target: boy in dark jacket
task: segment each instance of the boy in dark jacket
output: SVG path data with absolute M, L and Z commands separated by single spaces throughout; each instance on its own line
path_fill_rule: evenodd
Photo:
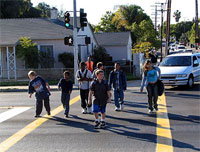
M 48 115 L 50 115 L 50 108 L 49 99 L 50 93 L 50 89 L 49 85 L 46 80 L 45 81 L 42 77 L 35 75 L 37 74 L 33 71 L 30 71 L 28 74 L 29 80 L 30 78 L 28 93 L 29 93 L 29 97 L 31 98 L 33 93 L 35 92 L 36 102 L 36 113 L 35 117 L 40 117 L 40 115 L 42 111 L 43 106 L 43 102 L 44 100 L 44 105 L 46 109 Z
M 114 70 L 110 72 L 109 79 L 109 86 L 111 89 L 113 85 L 114 93 L 115 109 L 115 111 L 118 111 L 123 110 L 124 106 L 124 92 L 126 89 L 127 84 L 126 81 L 126 77 L 125 73 L 121 70 L 120 69 L 120 65 L 119 63 L 115 63 L 115 68 Z M 119 101 L 120 98 L 120 103 Z
M 69 114 L 69 107 L 70 95 L 72 91 L 73 85 L 71 80 L 70 79 L 70 72 L 66 71 L 65 70 L 63 74 L 64 78 L 60 79 L 59 83 L 58 84 L 58 89 L 62 88 L 60 89 L 62 90 L 61 97 L 61 101 L 63 105 L 64 110 L 65 108 L 65 113 L 64 113 L 67 118 Z
M 106 106 L 107 102 L 110 102 L 110 87 L 109 89 L 108 85 L 104 79 L 103 81 L 104 76 L 104 72 L 102 70 L 98 70 L 97 69 L 96 74 L 97 79 L 93 81 L 90 88 L 89 97 L 89 104 L 92 104 L 92 94 L 94 97 L 93 106 L 93 110 L 95 117 L 95 124 L 94 129 L 99 128 L 99 125 L 101 128 L 105 128 L 105 119 L 106 113 L 105 115 L 106 110 Z M 98 112 L 101 112 L 101 123 L 98 117 Z

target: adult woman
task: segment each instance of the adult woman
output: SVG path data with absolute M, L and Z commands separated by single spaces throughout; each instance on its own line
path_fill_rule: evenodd
M 158 67 L 154 67 L 151 61 L 149 60 L 147 60 L 144 65 L 143 68 L 143 76 L 140 90 L 142 93 L 144 86 L 146 86 L 148 97 L 148 105 L 149 113 L 152 113 L 154 108 L 157 112 L 158 108 L 157 102 L 158 98 L 158 93 L 157 80 L 159 79 L 160 75 L 160 69 Z M 153 104 L 152 102 L 153 100 Z

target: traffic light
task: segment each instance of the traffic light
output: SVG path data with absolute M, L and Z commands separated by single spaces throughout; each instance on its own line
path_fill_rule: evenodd
M 90 37 L 85 37 L 85 44 L 87 45 L 91 43 L 91 41 Z
M 67 29 L 70 28 L 70 13 L 68 12 L 66 12 L 64 16 L 64 20 L 65 26 Z
M 65 37 L 64 40 L 64 44 L 67 45 L 72 46 L 73 44 L 73 37 L 71 36 L 67 37 Z
M 87 19 L 86 16 L 87 18 L 87 13 L 84 13 L 84 9 L 80 9 L 80 22 L 81 28 L 88 26 L 87 25 Z

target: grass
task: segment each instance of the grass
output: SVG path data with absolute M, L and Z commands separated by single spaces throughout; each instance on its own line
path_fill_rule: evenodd
M 0 82 L 0 86 L 28 86 L 29 85 L 29 81 L 12 81 L 8 82 Z M 50 80 L 47 82 L 51 85 L 57 85 L 58 84 L 58 80 Z

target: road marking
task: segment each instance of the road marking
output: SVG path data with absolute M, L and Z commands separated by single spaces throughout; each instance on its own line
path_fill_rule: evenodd
M 0 114 L 0 123 L 1 123 L 17 115 L 30 109 L 32 107 L 14 107 L 13 109 L 9 109 L 9 110 L 4 112 Z
M 170 124 L 168 117 L 167 107 L 166 102 L 166 98 L 164 94 L 158 99 L 159 108 L 158 106 L 159 111 L 157 113 L 157 141 L 156 152 L 173 152 L 172 138 Z
M 39 118 L 26 126 L 22 129 L 20 130 L 16 133 L 1 143 L 0 144 L 0 152 L 4 152 L 6 151 L 19 141 L 24 137 L 30 133 L 41 125 L 45 122 L 51 118 L 56 115 L 62 111 L 63 111 L 63 107 L 62 105 L 60 106 L 55 109 L 51 111 L 51 116 L 45 115 L 43 117 Z M 70 105 L 71 105 L 78 101 L 79 99 L 80 101 L 80 96 L 78 96 L 76 97 L 71 100 L 70 101 Z

